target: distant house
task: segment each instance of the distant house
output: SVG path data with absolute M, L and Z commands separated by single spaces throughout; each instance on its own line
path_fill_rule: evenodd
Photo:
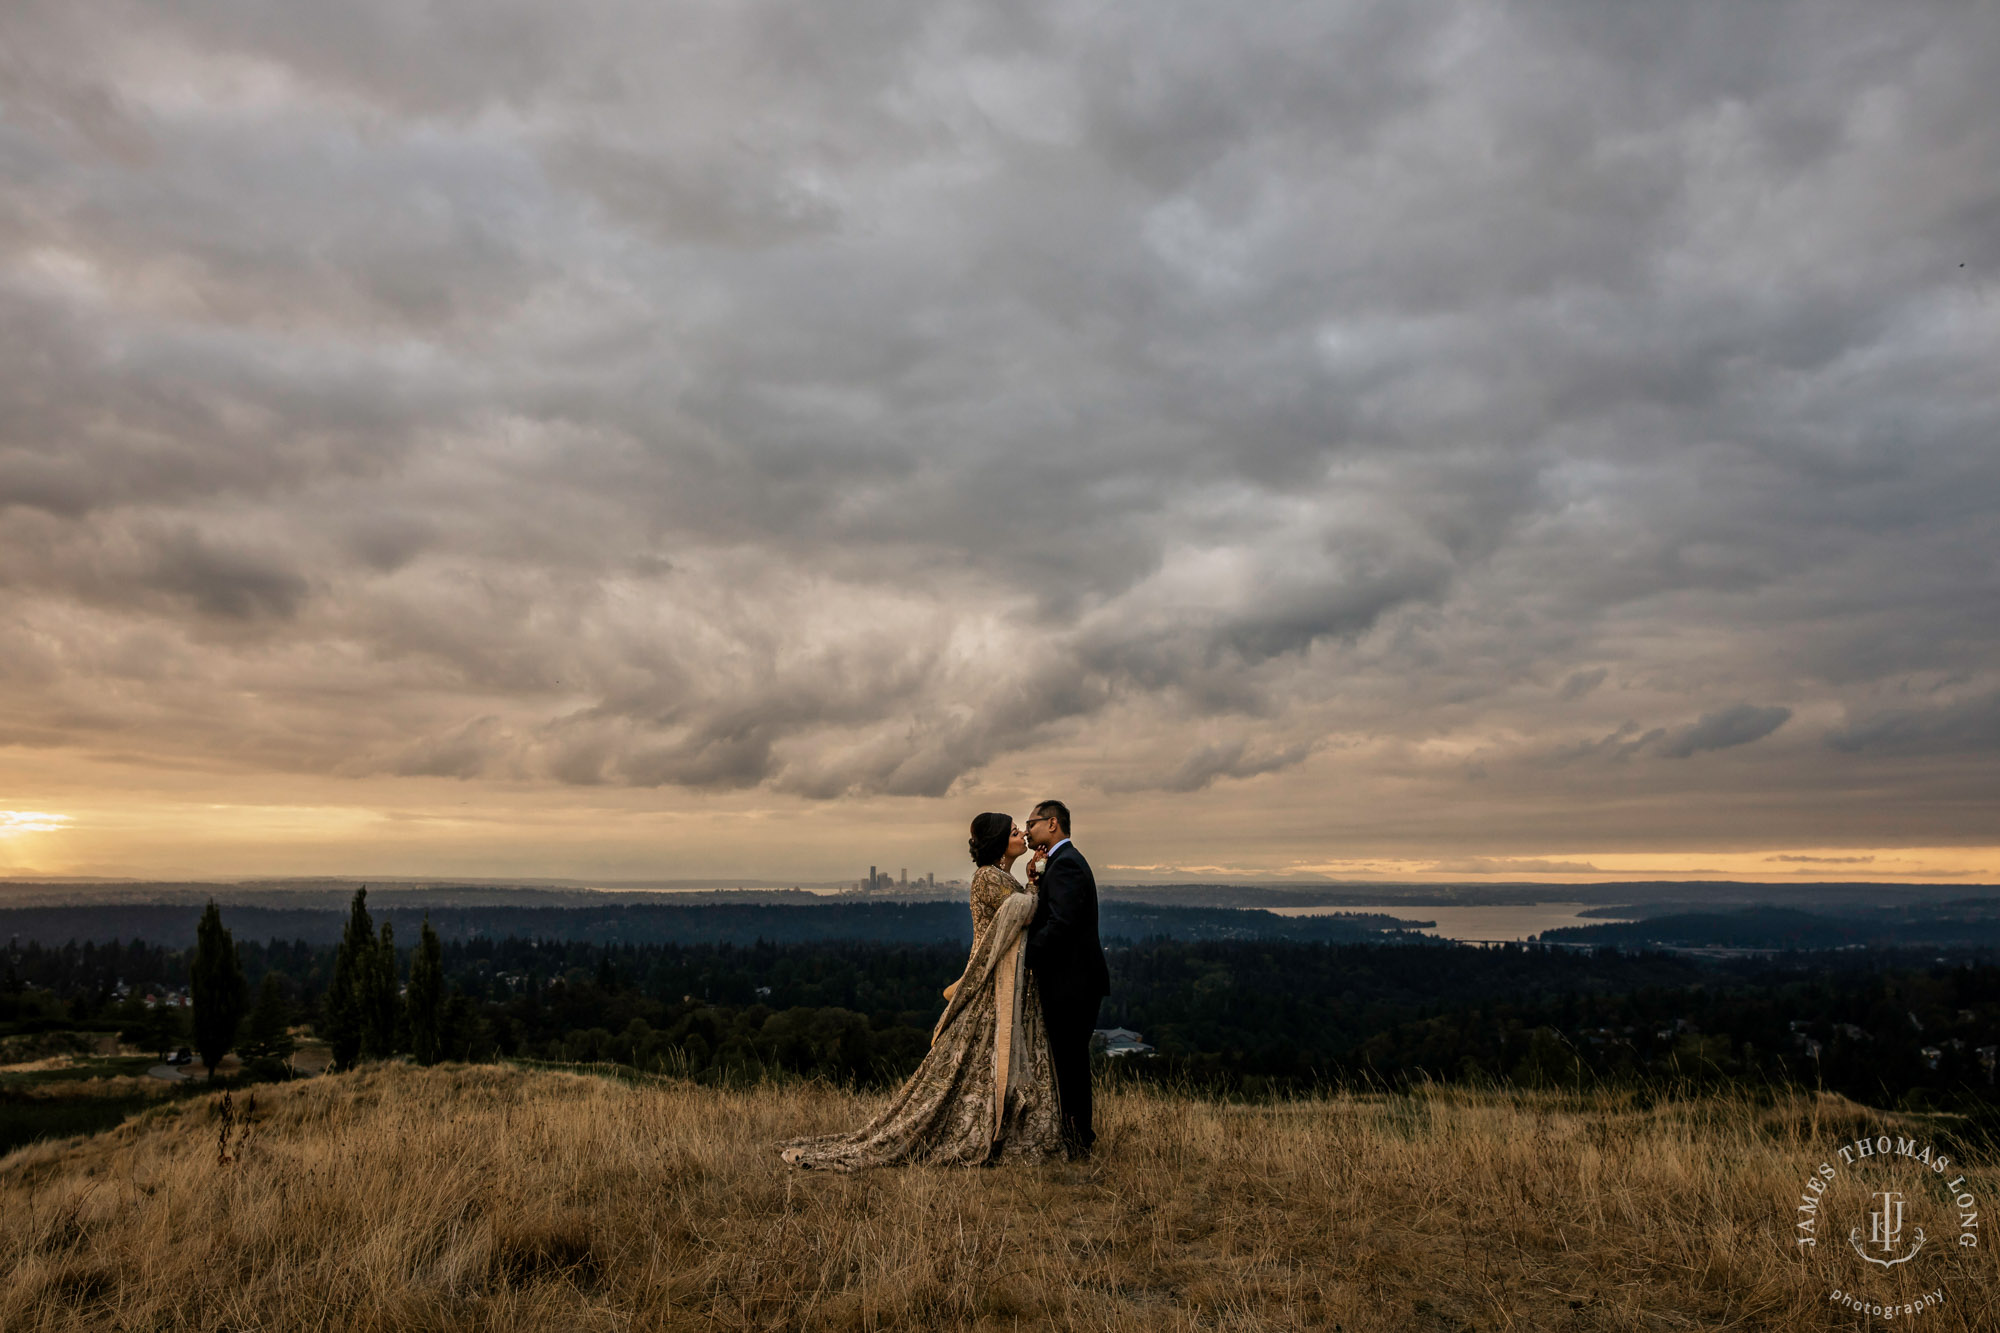
M 1092 1048 L 1108 1056 L 1123 1056 L 1152 1053 L 1155 1048 L 1143 1042 L 1140 1032 L 1119 1027 L 1094 1030 L 1092 1036 Z

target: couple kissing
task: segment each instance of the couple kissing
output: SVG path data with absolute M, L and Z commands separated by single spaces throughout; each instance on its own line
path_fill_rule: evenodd
M 971 821 L 968 850 L 976 868 L 969 888 L 973 939 L 964 972 L 944 992 L 947 1002 L 922 1063 L 870 1122 L 848 1133 L 798 1139 L 779 1145 L 783 1159 L 794 1167 L 849 1171 L 895 1164 L 977 1165 L 1089 1157 L 1094 1140 L 1088 1048 L 1101 1001 L 1109 992 L 1108 971 L 1098 933 L 1098 904 L 1092 868 L 1070 838 L 1070 811 L 1061 801 L 1048 800 L 1019 823 L 1004 813 L 982 813 Z M 1026 885 L 1013 878 L 1012 866 L 1027 855 Z

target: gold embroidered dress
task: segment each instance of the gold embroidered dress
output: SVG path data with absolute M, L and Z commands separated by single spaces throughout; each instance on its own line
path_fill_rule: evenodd
M 793 1140 L 780 1146 L 784 1160 L 796 1166 L 845 1171 L 902 1163 L 977 1165 L 990 1159 L 1042 1161 L 1061 1152 L 1060 1121 L 1039 996 L 1025 961 L 1025 933 L 1036 906 L 1036 896 L 995 865 L 976 869 L 970 893 L 974 937 L 964 974 L 945 991 L 948 1003 L 935 1028 L 930 1049 L 920 1066 L 867 1125 L 848 1133 Z

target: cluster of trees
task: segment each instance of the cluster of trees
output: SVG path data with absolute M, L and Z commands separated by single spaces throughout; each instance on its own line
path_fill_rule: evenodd
M 109 1000 L 120 981 L 135 989 L 164 988 L 186 985 L 186 952 L 134 938 L 129 943 L 77 941 L 58 946 L 45 946 L 35 941 L 13 942 L 0 962 L 0 1023 L 16 1023 L 42 1017 L 73 1016 L 57 1009 L 59 996 L 63 1005 L 98 1005 Z
M 335 1068 L 346 1069 L 363 1059 L 380 1059 L 408 1050 L 423 1064 L 435 1063 L 443 1056 L 442 1031 L 444 988 L 440 940 L 425 918 L 412 954 L 407 992 L 399 985 L 399 968 L 392 923 L 384 921 L 377 932 L 366 904 L 366 887 L 355 893 L 343 937 L 336 951 L 330 980 L 321 1005 L 316 1031 L 330 1043 Z
M 1903 954 L 1804 954 L 1716 963 L 1680 956 L 1522 947 L 1302 948 L 1280 944 L 1229 946 L 1149 944 L 1121 954 L 1110 1010 L 1156 1045 L 1158 1058 L 1128 1067 L 1134 1077 L 1178 1079 L 1255 1091 L 1330 1081 L 1397 1086 L 1424 1079 L 1570 1087 L 1604 1084 L 1690 1087 L 1785 1084 L 1827 1087 L 1868 1103 L 1979 1108 L 1998 1102 L 1991 1059 L 2000 1045 L 2000 970 L 1989 953 L 1946 961 Z
M 331 1045 L 337 1068 L 409 1051 L 426 1064 L 443 1059 L 444 979 L 440 940 L 425 920 L 404 987 L 391 924 L 375 930 L 362 888 L 355 895 L 342 941 L 333 954 L 329 976 L 321 951 L 275 941 L 255 952 L 261 980 L 252 1004 L 243 954 L 212 899 L 197 923 L 194 948 L 182 952 L 155 945 L 74 943 L 53 950 L 34 945 L 10 952 L 0 987 L 0 1025 L 47 1030 L 63 1025 L 117 1028 L 126 1040 L 165 1051 L 187 1038 L 206 1068 L 214 1070 L 233 1049 L 253 1075 L 281 1076 L 296 1044 L 290 1029 L 302 1017 Z M 190 1002 L 185 1013 L 177 1003 L 182 986 Z
M 26 1033 L 67 1031 L 114 1032 L 132 1044 L 168 1054 L 192 1040 L 191 1012 L 178 1003 L 188 995 L 196 950 L 137 940 L 101 944 L 85 940 L 47 947 L 32 941 L 11 946 L 0 966 L 0 1032 Z M 228 941 L 239 968 L 254 984 L 255 999 L 237 1034 L 236 1050 L 247 1060 L 281 1065 L 292 1046 L 289 1027 L 311 1018 L 312 1006 L 299 1000 L 323 989 L 322 964 L 331 962 L 299 942 Z
M 1393 946 L 1157 940 L 1110 950 L 1115 990 L 1099 1021 L 1139 1029 L 1158 1055 L 1119 1066 L 1131 1075 L 1255 1093 L 1333 1082 L 1400 1084 L 1422 1079 L 1514 1081 L 1527 1084 L 1788 1082 L 1824 1085 L 1867 1100 L 1944 1099 L 1991 1086 L 1979 1049 L 2000 1041 L 2000 968 L 1973 956 L 1945 965 L 1898 955 L 1808 955 L 1717 964 L 1684 956 L 1516 947 L 1477 950 L 1433 942 Z M 503 939 L 444 943 L 436 1044 L 445 1059 L 605 1060 L 726 1080 L 783 1071 L 879 1083 L 902 1077 L 919 1061 L 963 951 L 952 945 L 791 944 L 602 946 L 578 941 Z M 411 957 L 411 998 L 431 971 L 421 946 Z M 270 953 L 273 969 L 295 967 L 299 955 Z
M 1525 1084 L 1786 1082 L 1825 1086 L 1873 1103 L 1984 1104 L 1995 1097 L 1991 1057 L 2000 1046 L 2000 969 L 1991 953 L 1965 952 L 1954 959 L 1855 951 L 1714 963 L 1680 955 L 1519 947 L 1470 949 L 1433 941 L 1392 944 L 1154 939 L 1110 948 L 1114 989 L 1099 1022 L 1138 1029 L 1158 1053 L 1117 1064 L 1128 1077 L 1171 1079 L 1254 1094 L 1331 1082 L 1395 1085 L 1417 1080 L 1509 1080 Z M 0 992 L 0 1022 L 38 1010 L 28 1021 L 135 1025 L 161 1015 L 114 999 L 114 982 L 138 977 L 194 990 L 197 1026 L 238 1013 L 237 1048 L 253 1066 L 281 1055 L 287 1026 L 304 1021 L 330 1042 L 341 1066 L 407 1051 L 420 1060 L 607 1060 L 724 1081 L 783 1072 L 879 1083 L 901 1078 L 921 1057 L 964 948 L 954 943 L 777 942 L 678 944 L 519 938 L 444 939 L 421 922 L 414 947 L 398 948 L 393 926 L 369 917 L 365 890 L 356 894 L 337 947 L 278 942 L 234 944 L 217 915 L 205 914 L 193 950 L 117 945 L 16 949 L 9 956 L 11 988 Z M 242 1015 L 245 977 L 256 1002 Z
M 438 1048 L 449 1059 L 531 1058 L 558 1061 L 611 1061 L 728 1082 L 782 1072 L 871 1082 L 901 1077 L 921 1058 L 942 1002 L 941 987 L 964 963 L 963 947 L 951 945 L 639 945 L 601 946 L 575 941 L 506 939 L 445 942 L 442 969 L 448 981 L 438 1020 Z

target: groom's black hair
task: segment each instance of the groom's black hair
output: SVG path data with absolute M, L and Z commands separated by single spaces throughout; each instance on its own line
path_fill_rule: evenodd
M 1004 813 L 988 812 L 975 816 L 971 822 L 968 849 L 975 866 L 996 865 L 1006 853 L 1014 825 L 1013 816 Z
M 1044 800 L 1035 806 L 1034 813 L 1035 817 L 1054 816 L 1064 838 L 1071 836 L 1070 810 L 1063 802 L 1056 800 Z

